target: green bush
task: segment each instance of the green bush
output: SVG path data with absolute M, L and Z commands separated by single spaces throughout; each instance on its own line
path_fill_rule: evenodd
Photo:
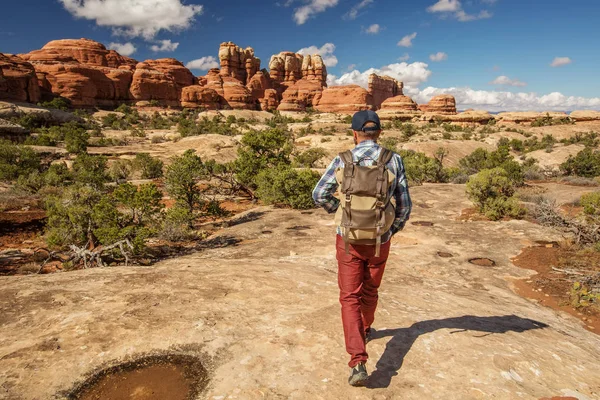
M 41 163 L 39 155 L 29 147 L 21 145 L 16 145 L 9 141 L 5 140 L 0 140 L 0 180 L 5 181 L 12 181 L 16 179 L 20 176 L 26 176 L 35 171 L 40 171 Z
M 470 178 L 467 184 L 467 194 L 470 200 L 478 207 L 479 211 L 492 220 L 498 220 L 506 216 L 517 218 L 524 216 L 524 210 L 513 196 L 515 192 L 514 184 L 505 170 L 501 168 L 495 168 L 493 169 L 485 169 Z
M 327 155 L 327 153 L 324 149 L 320 148 L 311 148 L 297 155 L 294 159 L 293 165 L 297 167 L 314 168 L 316 162 Z
M 120 159 L 115 161 L 110 165 L 109 172 L 110 177 L 113 182 L 117 183 L 121 181 L 129 179 L 132 173 L 133 167 L 131 160 Z
M 448 176 L 447 172 L 443 166 L 441 160 L 427 156 L 423 153 L 410 150 L 400 150 L 399 153 L 402 158 L 404 164 L 406 176 L 409 182 L 409 183 L 419 185 L 426 183 L 443 183 L 448 181 Z M 442 155 L 442 160 L 445 154 L 439 153 L 438 154 Z
M 583 144 L 587 147 L 595 148 L 600 145 L 599 133 L 592 131 L 584 133 L 580 132 L 575 133 L 573 137 L 566 139 L 562 139 L 561 142 L 567 145 L 574 144 Z
M 574 157 L 570 156 L 559 168 L 566 174 L 591 178 L 600 176 L 600 151 L 594 150 L 591 148 L 586 148 L 581 151 Z
M 293 123 L 295 122 L 294 118 L 285 116 L 280 113 L 280 112 L 276 110 L 274 111 L 273 112 L 273 117 L 266 121 L 266 123 L 269 127 L 274 128 L 278 128 L 278 127 L 287 125 L 289 123 Z
M 258 198 L 267 204 L 287 205 L 295 209 L 305 209 L 314 208 L 314 202 L 312 198 L 312 191 L 321 176 L 308 169 L 298 171 L 287 165 L 280 164 L 276 167 L 262 170 L 257 177 L 257 187 L 256 194 Z
M 281 128 L 272 128 L 264 131 L 250 131 L 244 134 L 241 140 L 241 146 L 238 150 L 238 157 L 235 163 L 236 177 L 240 183 L 252 188 L 256 188 L 256 181 L 257 176 L 263 169 L 276 167 L 280 164 L 290 165 L 290 156 L 293 150 L 293 141 L 291 133 Z
M 89 134 L 82 128 L 79 127 L 75 128 L 66 130 L 64 140 L 66 149 L 69 153 L 73 153 L 78 154 L 86 151 L 88 146 Z
M 193 224 L 194 217 L 186 207 L 176 204 L 166 212 L 159 235 L 162 239 L 175 242 L 193 239 L 196 237 L 195 232 L 189 227 Z
M 153 157 L 147 153 L 137 153 L 135 158 L 133 162 L 133 168 L 136 170 L 141 172 L 141 179 L 154 179 L 159 178 L 163 176 L 163 162 L 158 159 Z
M 93 156 L 86 153 L 80 153 L 73 162 L 72 173 L 74 181 L 81 184 L 90 186 L 98 190 L 102 189 L 105 183 L 110 182 L 110 177 L 107 172 L 107 158 L 104 156 Z
M 521 185 L 524 183 L 523 170 L 522 166 L 511 157 L 508 145 L 501 145 L 497 150 L 490 152 L 482 148 L 478 148 L 472 153 L 459 161 L 460 168 L 468 175 L 472 175 L 486 169 L 502 168 L 507 173 L 510 180 L 517 185 Z
M 194 215 L 195 212 L 200 210 L 204 205 L 204 201 L 198 183 L 201 179 L 208 177 L 208 174 L 202 162 L 200 157 L 196 155 L 194 150 L 189 149 L 181 156 L 176 156 L 172 158 L 171 163 L 167 168 L 165 175 L 165 182 L 167 191 L 173 200 L 180 206 L 186 207 L 190 215 Z
M 126 130 L 131 128 L 131 124 L 124 118 L 114 113 L 110 113 L 102 118 L 102 125 L 107 128 L 115 130 Z
M 46 108 L 56 109 L 64 111 L 68 111 L 71 107 L 72 105 L 70 100 L 66 98 L 62 97 L 58 96 L 60 97 L 56 97 L 50 101 L 42 102 L 43 103 L 38 103 L 39 106 Z
M 546 116 L 538 118 L 531 123 L 531 127 L 539 127 L 557 125 L 574 124 L 575 122 L 568 117 L 560 118 L 553 118 L 547 112 Z
M 600 192 L 594 192 L 583 195 L 580 201 L 581 206 L 583 207 L 586 218 L 589 222 L 597 224 L 600 222 Z

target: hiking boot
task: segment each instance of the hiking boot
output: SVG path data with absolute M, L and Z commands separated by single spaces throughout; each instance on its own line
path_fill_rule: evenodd
M 368 378 L 366 367 L 364 362 L 361 362 L 351 369 L 350 375 L 348 381 L 351 386 L 357 387 L 365 385 Z

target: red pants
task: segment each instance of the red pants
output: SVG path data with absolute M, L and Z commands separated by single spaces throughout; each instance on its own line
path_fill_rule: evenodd
M 368 358 L 365 343 L 365 334 L 373 322 L 378 300 L 378 291 L 384 271 L 390 248 L 390 241 L 381 245 L 380 256 L 375 258 L 375 245 L 349 245 L 349 255 L 345 251 L 345 244 L 342 236 L 336 235 L 336 254 L 338 262 L 338 283 L 340 290 L 340 298 L 342 318 L 345 340 L 346 350 L 352 358 L 348 364 L 351 368 L 361 362 L 366 362 Z

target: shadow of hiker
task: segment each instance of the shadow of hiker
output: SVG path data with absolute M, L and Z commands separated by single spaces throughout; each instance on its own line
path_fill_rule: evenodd
M 384 352 L 376 364 L 376 368 L 371 375 L 367 384 L 367 388 L 387 388 L 390 384 L 393 376 L 397 375 L 397 371 L 401 368 L 406 355 L 418 337 L 439 329 L 459 329 L 450 334 L 470 330 L 474 331 L 487 332 L 479 338 L 493 333 L 524 332 L 529 330 L 546 328 L 548 325 L 534 320 L 522 318 L 514 315 L 481 317 L 468 315 L 460 317 L 431 320 L 418 322 L 407 328 L 379 330 L 374 330 L 371 341 L 390 336 L 392 337 L 387 344 Z

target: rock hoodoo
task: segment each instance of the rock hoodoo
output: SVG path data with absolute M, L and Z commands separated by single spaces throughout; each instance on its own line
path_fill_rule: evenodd
M 146 105 L 156 102 L 163 106 L 215 109 L 253 109 L 289 111 L 305 111 L 309 106 L 324 112 L 350 113 L 365 109 L 397 111 L 417 111 L 417 105 L 410 98 L 403 96 L 403 83 L 387 76 L 369 75 L 368 89 L 356 85 L 327 87 L 327 70 L 321 55 L 306 55 L 290 52 L 282 52 L 271 57 L 268 70 L 261 70 L 261 62 L 251 47 L 242 48 L 231 42 L 221 43 L 219 50 L 220 69 L 209 70 L 205 76 L 197 77 L 177 59 L 167 58 L 140 62 L 107 49 L 103 44 L 87 39 L 52 40 L 40 49 L 17 56 L 0 54 L 0 99 L 33 103 L 59 96 L 69 99 L 75 107 L 114 107 L 124 102 Z M 419 107 L 424 111 L 447 114 L 456 114 L 454 97 L 445 95 L 433 98 L 429 104 Z
M 453 95 L 439 95 L 432 98 L 427 105 L 420 105 L 419 108 L 422 111 L 432 113 L 445 115 L 456 114 L 456 101 Z

